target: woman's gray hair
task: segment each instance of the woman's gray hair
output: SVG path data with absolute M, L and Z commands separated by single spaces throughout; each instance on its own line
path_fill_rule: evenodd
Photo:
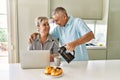
M 67 17 L 68 16 L 66 11 L 65 8 L 61 7 L 57 7 L 52 13 L 52 16 L 60 13 L 64 13 Z
M 48 20 L 48 18 L 46 17 L 37 17 L 35 20 L 35 26 L 39 27 L 41 22 L 44 20 Z

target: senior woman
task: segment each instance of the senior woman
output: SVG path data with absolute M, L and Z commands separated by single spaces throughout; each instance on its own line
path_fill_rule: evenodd
M 37 29 L 38 32 L 34 34 L 37 34 L 37 38 L 35 39 L 34 40 L 31 44 L 30 42 L 29 49 L 30 50 L 50 50 L 51 55 L 50 56 L 50 61 L 53 61 L 54 60 L 54 56 L 58 55 L 58 42 L 54 37 L 49 34 L 50 28 L 48 21 L 48 18 L 46 17 L 37 17 L 35 22 Z

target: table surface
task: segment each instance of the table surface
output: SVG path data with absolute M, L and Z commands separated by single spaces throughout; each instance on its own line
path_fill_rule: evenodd
M 65 62 L 62 62 L 60 67 L 63 69 L 63 75 L 59 77 L 54 77 L 45 75 L 44 73 L 44 69 L 22 69 L 20 64 L 19 63 L 11 64 L 0 64 L 0 79 L 3 80 L 120 80 L 120 60 L 95 60 L 91 61 L 74 61 L 69 64 Z

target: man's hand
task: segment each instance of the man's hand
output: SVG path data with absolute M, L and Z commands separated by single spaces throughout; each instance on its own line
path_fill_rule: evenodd
M 89 41 L 94 38 L 94 35 L 92 31 L 89 32 L 80 38 L 77 39 L 71 42 L 64 45 L 65 47 L 66 45 L 67 50 L 72 51 L 76 48 L 75 47 L 85 43 Z
M 69 42 L 71 43 L 68 43 L 64 45 L 68 51 L 73 51 L 74 50 L 76 46 L 74 42 Z
M 38 34 L 39 33 L 34 33 L 30 35 L 29 39 L 29 43 L 30 43 L 34 42 L 32 41 L 35 40 Z

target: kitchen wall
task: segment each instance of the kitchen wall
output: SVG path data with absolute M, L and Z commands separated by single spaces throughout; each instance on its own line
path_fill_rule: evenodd
M 11 15 L 11 19 L 13 19 L 18 20 L 13 22 L 15 22 L 14 28 L 12 25 L 11 28 L 11 34 L 17 34 L 15 38 L 14 35 L 12 38 L 19 42 L 14 43 L 11 38 L 12 45 L 11 43 L 11 45 L 15 47 L 15 48 L 12 49 L 13 51 L 16 50 L 16 53 L 14 51 L 14 54 L 18 54 L 18 55 L 12 58 L 17 59 L 16 62 L 18 62 L 18 58 L 15 57 L 17 57 L 24 53 L 27 49 L 28 45 L 28 38 L 30 34 L 36 31 L 36 28 L 34 26 L 34 19 L 38 16 L 48 16 L 49 18 L 49 13 L 50 7 L 49 0 L 31 0 L 33 1 L 25 0 L 12 0 L 15 6 L 16 6 L 14 10 L 14 14 L 18 16 L 12 16 Z M 106 12 L 104 11 L 105 7 L 103 9 L 103 21 L 106 21 L 106 24 L 108 24 L 108 34 L 107 45 L 105 49 L 88 49 L 88 51 L 90 59 L 120 59 L 120 41 L 120 35 L 118 33 L 120 22 L 119 23 L 120 17 L 119 19 L 120 13 L 120 8 L 119 10 L 120 4 L 119 6 L 120 1 L 118 0 L 103 0 L 106 1 L 110 1 L 109 8 L 109 13 L 108 18 L 107 17 L 105 18 Z M 16 47 L 14 46 L 18 46 L 18 49 L 17 51 Z M 15 31 L 12 30 L 12 28 L 14 29 L 15 27 Z M 106 18 L 109 21 L 107 22 Z M 17 19 L 15 18 L 17 17 Z M 12 23 L 11 21 L 10 23 Z

